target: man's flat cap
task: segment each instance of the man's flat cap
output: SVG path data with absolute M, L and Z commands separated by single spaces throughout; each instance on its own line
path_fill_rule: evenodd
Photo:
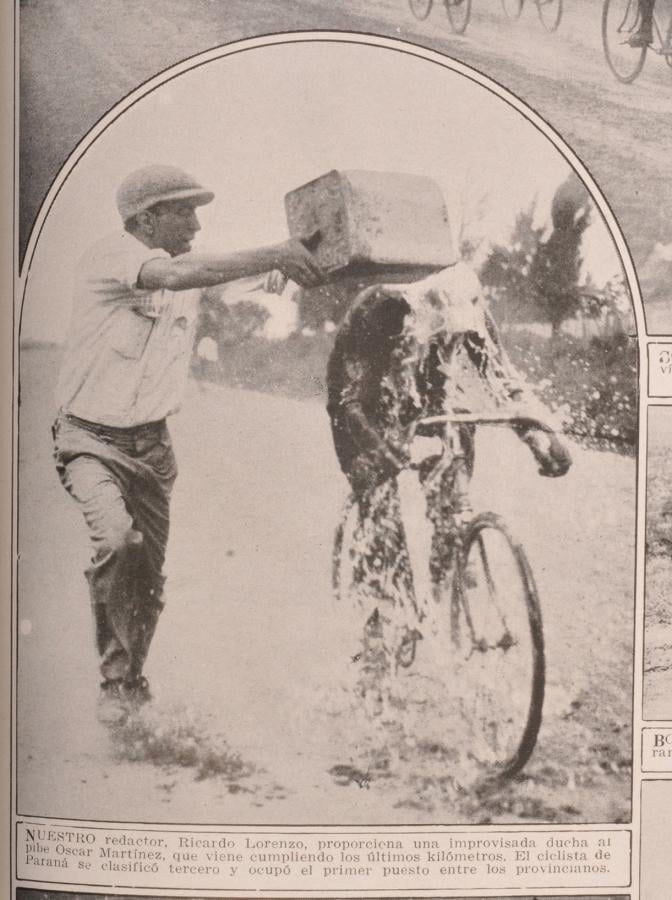
M 126 177 L 119 188 L 116 197 L 117 207 L 124 223 L 130 218 L 162 201 L 190 199 L 196 205 L 203 205 L 212 201 L 214 194 L 202 186 L 194 177 L 177 167 L 155 164 L 138 169 Z

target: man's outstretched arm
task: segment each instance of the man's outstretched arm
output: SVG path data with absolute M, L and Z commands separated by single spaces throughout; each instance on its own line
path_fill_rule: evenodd
M 150 260 L 143 265 L 140 274 L 140 286 L 147 290 L 167 289 L 175 291 L 209 287 L 246 277 L 261 274 L 276 269 L 281 271 L 290 279 L 305 287 L 314 286 L 323 280 L 323 273 L 312 255 L 299 239 L 290 239 L 279 244 L 226 254 L 204 255 L 189 252 L 172 258 L 158 258 Z

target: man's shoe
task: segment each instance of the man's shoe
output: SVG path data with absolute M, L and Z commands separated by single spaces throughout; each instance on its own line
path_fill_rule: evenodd
M 102 725 L 111 726 L 117 726 L 123 724 L 129 715 L 129 708 L 122 679 L 108 679 L 101 683 L 97 707 L 97 718 Z
M 638 31 L 631 36 L 627 42 L 630 47 L 637 49 L 647 47 L 653 42 L 653 37 L 652 32 Z
M 105 725 L 114 726 L 124 724 L 130 714 L 152 699 L 148 680 L 143 676 L 139 676 L 133 680 L 117 679 L 109 679 L 102 682 L 97 711 L 98 721 Z
M 127 703 L 132 707 L 137 708 L 152 700 L 149 684 L 147 677 L 139 676 L 131 681 L 124 681 L 123 688 L 127 699 Z

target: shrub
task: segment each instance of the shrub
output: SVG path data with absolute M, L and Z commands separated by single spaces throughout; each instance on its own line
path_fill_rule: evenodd
M 637 345 L 635 340 L 622 334 L 608 339 L 593 338 L 589 346 L 566 334 L 556 335 L 552 340 L 526 331 L 509 331 L 504 336 L 504 342 L 514 365 L 534 387 L 539 397 L 566 422 L 565 431 L 584 445 L 629 454 L 635 452 L 637 433 Z
M 284 395 L 299 399 L 322 399 L 326 397 L 326 366 L 333 339 L 330 335 L 320 332 L 308 336 L 298 333 L 291 334 L 286 340 L 272 341 L 255 335 L 235 345 L 228 345 L 217 364 L 204 366 L 195 361 L 194 370 L 196 375 L 243 388 Z
M 503 339 L 512 361 L 540 398 L 566 422 L 566 431 L 586 446 L 629 454 L 634 453 L 637 434 L 637 342 L 624 335 L 594 340 L 588 345 L 568 335 L 560 334 L 552 339 L 525 331 L 504 331 Z M 324 400 L 326 393 L 326 367 L 334 336 L 320 331 L 313 334 L 296 333 L 281 341 L 270 341 L 258 335 L 228 346 L 217 364 L 195 363 L 195 375 L 235 386 L 298 398 Z

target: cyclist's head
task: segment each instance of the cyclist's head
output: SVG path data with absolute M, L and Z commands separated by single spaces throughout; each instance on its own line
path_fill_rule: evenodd
M 486 307 L 480 282 L 474 271 L 464 263 L 458 262 L 419 282 L 409 285 L 404 292 L 412 311 L 407 320 L 408 330 L 419 343 L 424 344 L 439 334 L 451 336 L 459 334 L 474 333 L 482 337 L 486 336 L 485 312 Z

